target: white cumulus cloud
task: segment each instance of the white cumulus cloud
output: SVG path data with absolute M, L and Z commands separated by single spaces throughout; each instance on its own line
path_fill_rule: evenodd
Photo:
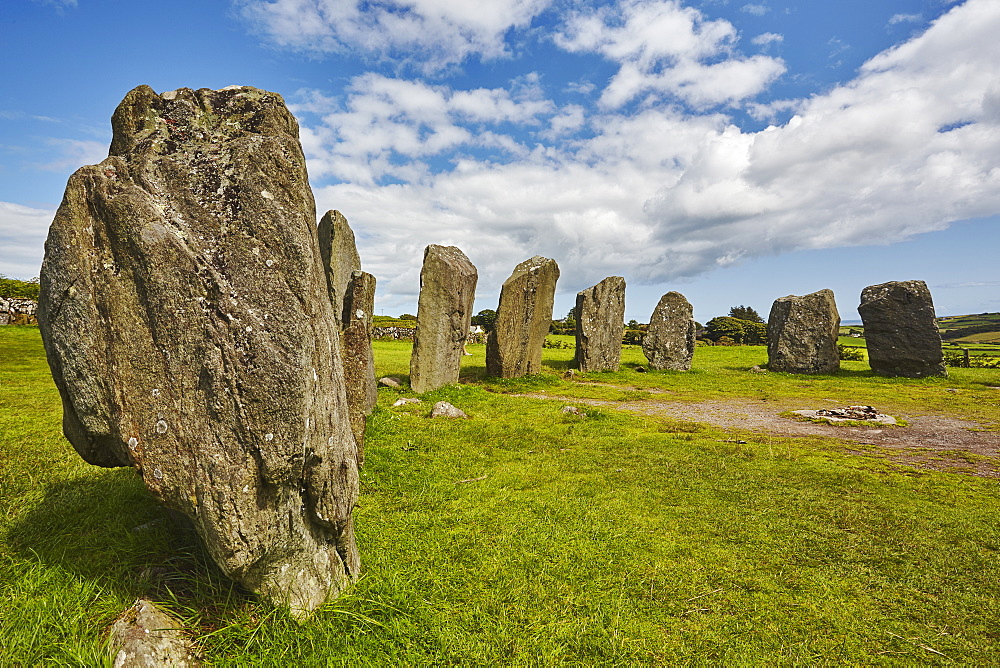
M 528 27 L 534 18 L 548 6 L 550 0 L 493 0 L 481 3 L 444 0 L 241 0 L 238 4 L 244 17 L 249 20 L 256 30 L 277 46 L 316 52 L 342 52 L 357 50 L 375 57 L 402 57 L 429 71 L 459 63 L 473 55 L 495 59 L 507 54 L 505 36 L 509 30 Z
M 10 277 L 26 280 L 39 275 L 42 258 L 44 241 L 47 235 L 48 228 L 55 214 L 54 210 L 29 207 L 7 202 L 0 201 L 0 247 L 3 251 L 0 255 L 0 273 Z
M 697 9 L 684 6 L 676 0 L 626 0 L 618 5 L 570 13 L 565 29 L 554 38 L 559 47 L 571 52 L 596 52 L 619 64 L 620 68 L 601 98 L 602 107 L 616 109 L 645 94 L 677 98 L 696 108 L 734 103 L 757 94 L 785 71 L 785 64 L 779 59 L 760 55 L 744 58 L 733 52 L 738 36 L 735 27 L 726 20 L 709 20 Z
M 562 287 L 573 292 L 614 273 L 634 282 L 656 283 L 690 276 L 745 259 L 796 250 L 890 243 L 948 226 L 952 221 L 1000 214 L 1000 43 L 1000 4 L 987 0 L 969 0 L 941 17 L 924 33 L 869 60 L 852 81 L 806 99 L 771 103 L 794 113 L 790 121 L 754 133 L 740 129 L 724 111 L 694 114 L 670 104 L 651 104 L 626 114 L 615 107 L 558 106 L 535 91 L 524 100 L 500 90 L 466 91 L 414 82 L 373 79 L 357 80 L 343 103 L 305 131 L 323 151 L 313 154 L 309 170 L 330 170 L 321 154 L 335 153 L 362 176 L 316 189 L 319 207 L 343 210 L 358 233 L 364 263 L 379 279 L 384 304 L 411 303 L 418 290 L 419 257 L 426 243 L 458 244 L 480 268 L 480 292 L 492 295 L 516 263 L 538 253 L 558 259 L 563 269 Z M 674 3 L 655 3 L 658 12 L 673 5 L 672 20 L 689 20 L 687 47 L 625 33 L 633 15 L 623 12 L 620 26 L 608 32 L 610 17 L 598 13 L 573 15 L 574 29 L 563 33 L 564 47 L 613 54 L 643 77 L 672 77 L 671 87 L 699 65 L 696 57 L 662 55 L 712 53 L 729 40 L 729 24 L 710 26 Z M 709 90 L 740 86 L 739 67 L 747 60 L 735 58 L 718 83 L 699 82 Z M 446 151 L 443 146 L 486 147 L 505 147 L 503 160 Z M 452 163 L 431 167 L 427 160 L 446 155 Z M 375 184 L 378 173 L 393 175 L 398 182 Z M 630 3 L 633 12 L 651 10 L 652 3 Z M 511 119 L 520 132 L 506 132 L 499 123 Z M 667 59 L 670 65 L 653 71 L 643 66 Z M 720 99 L 717 95 L 689 93 L 692 100 Z M 600 95 L 614 91 L 614 79 Z

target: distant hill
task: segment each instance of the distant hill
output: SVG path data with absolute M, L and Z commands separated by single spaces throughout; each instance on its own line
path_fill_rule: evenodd
M 1000 313 L 983 313 L 979 314 L 941 317 L 937 319 L 943 340 L 961 343 L 995 343 L 1000 344 Z

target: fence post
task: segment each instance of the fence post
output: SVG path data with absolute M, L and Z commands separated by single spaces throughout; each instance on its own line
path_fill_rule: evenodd
M 963 367 L 966 368 L 970 368 L 970 353 L 969 349 L 963 349 L 964 356 Z

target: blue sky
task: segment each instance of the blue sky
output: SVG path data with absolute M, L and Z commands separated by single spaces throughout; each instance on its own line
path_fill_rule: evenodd
M 158 91 L 248 84 L 280 93 L 298 116 L 319 212 L 341 209 L 357 234 L 363 265 L 378 278 L 377 313 L 415 312 L 422 249 L 428 242 L 460 246 L 481 271 L 476 309 L 495 307 L 500 285 L 516 263 L 537 253 L 557 259 L 562 270 L 555 315 L 568 312 L 577 292 L 612 274 L 628 281 L 627 316 L 645 322 L 661 293 L 678 289 L 690 299 L 702 323 L 738 304 L 752 305 L 765 316 L 774 298 L 832 288 L 844 319 L 854 319 L 861 289 L 890 280 L 925 279 L 941 315 L 1000 310 L 1000 39 L 1000 4 L 993 0 L 808 1 L 520 0 L 462 3 L 449 0 L 267 0 L 136 2 L 101 0 L 10 0 L 0 13 L 0 273 L 27 279 L 38 274 L 46 230 L 72 170 L 104 159 L 110 139 L 110 115 L 127 90 L 144 83 Z

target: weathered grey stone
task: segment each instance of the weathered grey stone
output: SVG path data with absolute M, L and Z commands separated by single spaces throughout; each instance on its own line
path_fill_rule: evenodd
M 613 276 L 604 279 L 598 284 L 578 293 L 576 301 L 576 345 L 575 362 L 580 371 L 617 371 L 620 365 L 625 305 L 625 279 L 619 276 Z
M 376 281 L 374 275 L 358 270 L 353 272 L 347 285 L 343 306 L 342 349 L 346 396 L 352 429 L 357 446 L 358 464 L 362 466 L 364 459 L 364 435 L 367 416 L 371 414 L 377 401 L 377 388 L 375 378 L 373 353 L 371 339 Z
M 400 388 L 401 384 L 399 379 L 394 377 L 383 377 L 378 380 L 378 385 L 393 388 Z
M 419 394 L 458 382 L 464 344 L 469 332 L 478 273 L 476 269 L 462 251 L 456 247 L 431 244 L 426 247 L 420 278 L 421 285 L 418 305 L 417 322 L 410 365 L 410 386 Z
M 109 158 L 73 173 L 48 236 L 41 278 L 40 325 L 50 367 L 63 400 L 65 436 L 88 462 L 103 466 L 134 466 L 155 498 L 190 518 L 213 558 L 227 575 L 273 602 L 289 604 L 297 615 L 317 607 L 356 578 L 360 565 L 351 522 L 358 489 L 357 452 L 349 421 L 340 351 L 339 316 L 332 307 L 317 240 L 315 210 L 296 124 L 279 95 L 248 87 L 173 91 L 159 95 L 146 85 L 129 92 L 112 117 L 114 134 Z
M 345 217 L 338 210 L 329 210 L 320 221 L 318 227 L 319 248 L 326 272 L 331 298 L 337 313 L 341 313 L 345 306 L 345 301 L 350 289 L 349 284 L 354 272 L 362 269 L 360 258 L 356 247 L 355 236 Z
M 112 655 L 114 668 L 159 668 L 165 666 L 184 668 L 202 665 L 194 643 L 185 634 L 180 622 L 148 600 L 139 599 L 111 625 L 109 637 L 109 645 Z
M 436 418 L 440 417 L 451 418 L 467 418 L 468 416 L 465 412 L 449 403 L 444 401 L 435 402 L 429 417 Z
M 502 286 L 494 327 L 487 338 L 486 361 L 487 370 L 490 375 L 510 378 L 539 373 L 541 369 L 542 346 L 551 325 L 553 303 L 556 285 L 560 272 L 555 260 L 536 256 L 519 264 Z
M 690 370 L 695 347 L 695 325 L 692 306 L 682 294 L 672 290 L 662 296 L 651 316 L 647 332 L 642 344 L 643 351 L 652 370 Z
M 923 281 L 886 282 L 862 290 L 859 312 L 862 318 L 870 366 L 878 375 L 907 377 L 948 376 L 944 363 L 940 333 L 937 325 L 931 294 Z
M 841 367 L 837 344 L 839 333 L 840 318 L 833 292 L 827 288 L 804 296 L 785 296 L 774 301 L 768 319 L 768 369 L 772 371 L 802 374 L 820 374 L 833 373 Z

